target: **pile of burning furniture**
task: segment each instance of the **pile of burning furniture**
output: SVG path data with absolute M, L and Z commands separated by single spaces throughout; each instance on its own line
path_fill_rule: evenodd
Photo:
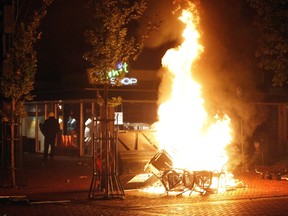
M 173 167 L 173 163 L 171 157 L 164 149 L 155 155 L 145 166 L 145 170 L 150 172 L 155 175 L 164 187 L 167 194 L 170 192 L 176 192 L 180 195 L 187 192 L 189 195 L 193 192 L 198 192 L 204 194 L 207 192 L 214 192 L 218 193 L 222 189 L 227 190 L 228 185 L 226 183 L 226 174 L 222 169 L 220 172 L 216 171 L 205 170 L 191 171 L 185 169 L 177 168 Z M 215 185 L 213 181 L 217 182 Z

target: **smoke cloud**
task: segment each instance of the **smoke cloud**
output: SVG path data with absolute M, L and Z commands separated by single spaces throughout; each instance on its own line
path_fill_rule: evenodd
M 152 20 L 152 22 L 155 18 L 159 18 L 162 22 L 158 30 L 152 32 L 149 36 L 145 43 L 146 48 L 156 48 L 161 46 L 171 41 L 178 41 L 181 36 L 183 26 L 177 19 L 178 15 L 174 14 L 175 10 L 175 5 L 173 5 L 173 0 L 147 0 L 148 8 L 140 22 L 142 27 L 138 31 L 145 31 L 144 29 L 148 20 Z

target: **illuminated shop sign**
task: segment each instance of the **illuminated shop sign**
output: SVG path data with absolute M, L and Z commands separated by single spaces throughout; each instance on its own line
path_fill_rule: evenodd
M 110 83 L 114 85 L 116 84 L 117 78 L 122 73 L 128 73 L 128 65 L 125 61 L 124 63 L 120 62 L 116 64 L 116 69 L 112 70 L 108 72 L 108 76 L 110 79 Z M 121 79 L 120 82 L 123 85 L 135 85 L 137 83 L 137 79 L 135 78 L 133 78 L 125 77 Z
M 136 78 L 132 78 L 126 77 L 122 79 L 121 79 L 120 83 L 123 85 L 135 85 L 137 83 L 137 79 Z M 117 78 L 114 77 L 110 78 L 111 85 L 112 84 L 116 84 L 116 79 Z
M 116 69 L 114 69 L 108 72 L 108 77 L 110 78 L 119 76 L 122 72 L 128 73 L 129 72 L 128 69 L 128 65 L 125 61 L 124 63 L 120 62 L 118 64 L 117 62 Z

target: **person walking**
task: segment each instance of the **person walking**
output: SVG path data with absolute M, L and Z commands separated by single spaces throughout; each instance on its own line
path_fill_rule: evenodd
M 50 112 L 49 115 L 48 119 L 46 119 L 42 125 L 40 123 L 40 129 L 44 136 L 45 137 L 44 142 L 44 148 L 43 161 L 46 161 L 48 156 L 48 152 L 49 146 L 50 144 L 50 158 L 53 159 L 54 155 L 55 147 L 55 143 L 57 134 L 60 132 L 60 125 L 53 112 Z

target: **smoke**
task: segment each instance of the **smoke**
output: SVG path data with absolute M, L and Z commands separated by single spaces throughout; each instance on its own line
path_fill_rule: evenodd
M 177 21 L 178 16 L 174 14 L 175 10 L 175 5 L 173 4 L 173 0 L 147 0 L 148 6 L 147 10 L 140 21 L 140 25 L 143 26 L 139 29 L 139 33 L 145 31 L 146 26 L 147 22 L 155 20 L 156 18 L 160 19 L 162 23 L 159 28 L 155 31 L 151 32 L 151 33 L 145 42 L 145 48 L 156 48 L 161 46 L 172 41 L 176 41 L 180 38 L 182 31 L 183 27 L 178 20 Z
M 215 113 L 219 110 L 229 114 L 233 121 L 241 121 L 245 126 L 245 134 L 250 137 L 253 133 L 255 128 L 263 123 L 267 118 L 267 113 L 265 109 L 261 109 L 250 103 L 249 96 L 251 92 L 258 93 L 255 77 L 254 77 L 257 70 L 255 62 L 254 49 L 256 42 L 256 35 L 253 26 L 253 15 L 251 9 L 245 1 L 213 0 L 215 1 L 202 0 L 200 12 L 201 42 L 204 47 L 204 52 L 198 63 L 195 75 L 203 87 L 203 91 L 205 102 L 211 113 Z

